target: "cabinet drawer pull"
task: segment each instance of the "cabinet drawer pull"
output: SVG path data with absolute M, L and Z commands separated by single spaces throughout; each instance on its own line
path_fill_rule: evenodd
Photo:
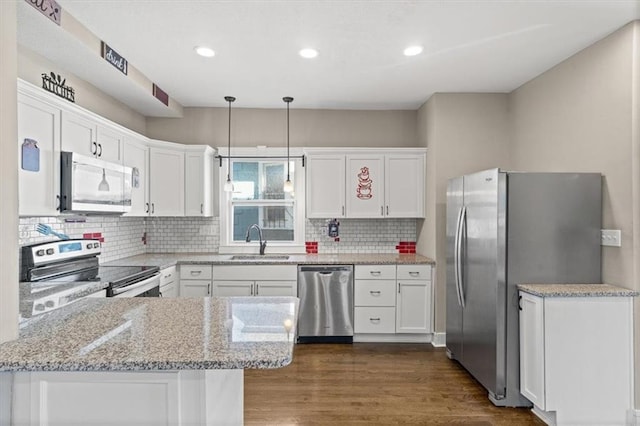
M 199 275 L 203 272 L 201 271 L 194 270 L 190 271 L 191 275 Z
M 389 207 L 387 204 L 386 209 L 386 214 L 389 215 Z
M 98 147 L 97 142 L 92 142 L 92 145 L 93 149 L 91 150 L 91 154 L 93 155 L 97 155 Z
M 200 209 L 201 214 L 203 214 L 203 204 L 201 204 Z
M 415 277 L 419 276 L 421 274 L 418 272 L 410 272 L 412 271 L 408 272 L 410 276 Z
M 370 294 L 373 295 L 380 295 L 381 293 L 381 291 L 370 291 Z
M 150 206 L 148 202 L 146 204 L 145 202 L 146 210 L 145 208 L 145 213 L 149 213 L 150 209 Z
M 101 157 L 102 153 L 102 145 L 100 144 L 98 144 L 99 150 L 98 157 Z
M 56 211 L 60 211 L 61 209 L 61 199 L 60 195 L 56 195 L 57 203 Z
M 154 214 L 155 210 L 155 204 L 153 203 L 151 203 L 151 213 Z
M 374 276 L 378 276 L 381 275 L 381 271 L 370 271 L 370 274 Z
M 370 316 L 370 321 L 373 322 L 380 322 L 381 319 L 379 317 L 377 318 L 371 318 Z
M 384 207 L 382 206 L 380 207 L 381 211 L 381 216 L 384 216 Z

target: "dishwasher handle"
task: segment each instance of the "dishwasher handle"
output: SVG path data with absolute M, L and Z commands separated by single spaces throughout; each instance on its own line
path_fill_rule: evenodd
M 315 272 L 328 274 L 332 272 L 339 271 L 353 271 L 353 265 L 323 265 L 321 266 L 298 266 L 299 272 Z

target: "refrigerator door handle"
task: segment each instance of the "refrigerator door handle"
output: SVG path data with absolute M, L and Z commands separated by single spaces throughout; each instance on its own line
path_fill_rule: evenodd
M 457 297 L 459 306 L 463 306 L 461 297 L 460 288 L 460 273 L 461 269 L 460 248 L 460 244 L 461 226 L 463 211 L 464 207 L 459 210 L 456 226 L 456 231 L 454 241 L 454 277 Z
M 460 304 L 465 309 L 464 285 L 463 266 L 463 244 L 466 239 L 466 206 L 463 206 L 461 210 L 460 217 L 460 223 L 458 236 L 457 253 L 458 260 L 457 264 L 458 288 Z

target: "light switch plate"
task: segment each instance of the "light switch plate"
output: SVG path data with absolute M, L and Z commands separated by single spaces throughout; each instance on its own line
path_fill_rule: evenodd
M 621 247 L 621 230 L 612 230 L 603 229 L 601 232 L 601 246 L 610 246 Z

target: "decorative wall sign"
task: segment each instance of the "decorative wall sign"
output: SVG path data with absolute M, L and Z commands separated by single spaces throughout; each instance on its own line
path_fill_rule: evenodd
M 27 171 L 38 172 L 40 169 L 40 151 L 37 145 L 37 141 L 29 138 L 25 138 L 23 143 L 21 147 L 22 155 L 21 168 Z
M 65 85 L 67 79 L 63 79 L 60 75 L 50 71 L 50 74 L 42 73 L 42 88 L 62 98 L 75 103 L 75 92 L 73 88 Z
M 372 185 L 373 181 L 370 178 L 369 174 L 369 170 L 367 166 L 360 168 L 360 173 L 358 173 L 358 186 L 356 190 L 357 198 L 362 199 L 370 199 L 373 197 L 371 184 Z
M 55 0 L 24 0 L 29 4 L 37 10 L 46 17 L 58 25 L 60 25 L 61 19 L 61 13 L 62 9 Z
M 169 104 L 169 95 L 161 89 L 154 83 L 153 86 L 153 96 L 155 97 L 168 107 Z
M 119 54 L 103 41 L 102 40 L 101 47 L 102 57 L 113 66 L 123 73 L 123 74 L 127 75 L 128 71 L 128 63 L 126 59 Z

